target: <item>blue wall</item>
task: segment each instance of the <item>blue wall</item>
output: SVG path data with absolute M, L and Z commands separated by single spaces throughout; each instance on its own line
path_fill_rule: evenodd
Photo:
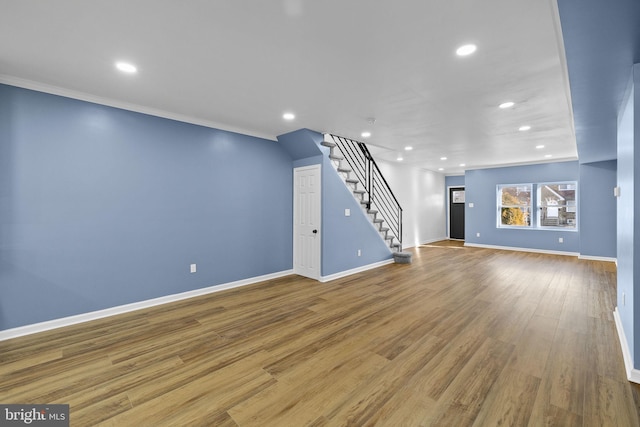
M 277 142 L 188 124 L 8 86 L 0 85 L 0 222 L 0 330 L 291 269 L 292 265 L 292 159 Z M 189 274 L 189 263 L 197 263 L 197 273 Z
M 466 171 L 465 178 L 466 199 L 465 218 L 465 243 L 475 244 L 567 252 L 579 252 L 580 245 L 579 238 L 579 233 L 575 231 L 497 228 L 497 205 L 496 186 L 500 184 L 511 184 L 579 180 L 579 169 L 578 162 L 560 162 L 543 164 L 512 167 L 475 170 Z M 558 242 L 559 237 L 564 239 L 563 243 Z M 469 203 L 474 203 L 474 208 L 469 207 Z
M 640 331 L 640 319 L 636 319 L 634 313 L 634 307 L 640 307 L 640 301 L 635 300 L 640 297 L 640 293 L 636 294 L 634 290 L 634 283 L 640 283 L 640 255 L 635 249 L 635 242 L 640 242 L 640 238 L 635 231 L 640 229 L 636 223 L 640 220 L 640 215 L 636 216 L 634 212 L 640 212 L 638 205 L 639 199 L 635 197 L 635 188 L 640 188 L 640 174 L 636 174 L 635 170 L 640 170 L 640 154 L 635 149 L 635 142 L 640 142 L 640 134 L 636 134 L 635 130 L 640 124 L 640 112 L 635 107 L 640 104 L 640 94 L 636 89 L 640 83 L 640 65 L 634 65 L 633 71 L 626 99 L 622 106 L 618 121 L 617 144 L 618 168 L 618 185 L 621 190 L 617 208 L 617 251 L 618 255 L 617 294 L 617 307 L 632 358 L 636 369 L 640 366 L 640 352 L 636 346 L 640 341 L 635 339 L 636 331 Z
M 615 258 L 617 253 L 616 230 L 617 202 L 614 196 L 613 191 L 617 181 L 617 160 L 580 164 L 579 199 L 580 245 L 580 256 Z
M 323 159 L 323 176 L 322 182 L 323 200 L 322 225 L 323 229 L 322 246 L 323 262 L 321 275 L 326 276 L 374 263 L 390 259 L 392 256 L 391 251 L 372 224 L 359 203 L 334 169 L 327 155 Z M 351 216 L 345 216 L 346 208 L 350 209 Z M 356 255 L 359 248 L 361 252 L 361 256 Z
M 640 0 L 557 0 L 566 55 L 576 134 L 578 154 L 581 162 L 586 163 L 616 159 L 616 121 L 625 91 L 631 65 L 640 59 Z
M 455 176 L 446 176 L 445 179 L 445 187 L 464 186 L 465 184 L 465 176 L 463 175 L 459 175 Z
M 322 135 L 314 131 L 307 129 L 300 129 L 277 137 L 278 142 L 289 154 L 294 161 L 294 166 L 299 167 L 306 166 L 309 160 L 324 155 L 319 144 L 322 140 Z M 317 141 L 319 137 L 320 142 Z

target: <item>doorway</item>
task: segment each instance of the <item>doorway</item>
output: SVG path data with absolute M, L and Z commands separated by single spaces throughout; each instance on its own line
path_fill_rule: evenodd
M 464 240 L 465 238 L 465 187 L 449 187 L 449 239 Z
M 317 280 L 320 280 L 321 248 L 321 165 L 314 165 L 305 167 L 294 168 L 294 204 L 293 253 L 294 273 Z

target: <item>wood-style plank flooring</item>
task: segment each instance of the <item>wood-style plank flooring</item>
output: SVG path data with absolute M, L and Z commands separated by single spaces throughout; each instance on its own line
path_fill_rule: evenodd
M 48 332 L 0 342 L 0 403 L 70 403 L 72 426 L 345 426 L 638 426 L 637 387 L 627 381 L 612 314 L 615 300 L 615 266 L 611 263 L 581 260 L 571 257 L 461 247 L 459 243 L 443 242 L 414 248 L 412 265 L 393 264 L 326 283 L 292 276 Z

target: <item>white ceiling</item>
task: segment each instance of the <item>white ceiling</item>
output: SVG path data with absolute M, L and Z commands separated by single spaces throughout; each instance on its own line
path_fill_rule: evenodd
M 451 175 L 466 169 L 577 158 L 566 66 L 555 0 L 407 0 L 383 1 L 361 0 L 134 0 L 0 0 L 0 82 L 40 89 L 269 138 L 303 127 L 322 132 L 329 132 L 368 142 L 377 158 L 395 162 L 400 153 L 406 163 Z M 117 60 L 128 60 L 139 67 L 136 75 L 123 75 L 113 67 Z M 455 48 L 469 42 L 478 44 L 477 53 L 463 58 L 455 56 Z M 281 118 L 285 110 L 295 112 L 297 119 L 288 123 Z M 500 110 L 497 105 L 509 99 L 517 104 L 509 110 Z M 365 130 L 373 132 L 367 141 L 359 135 Z M 529 132 L 517 131 L 521 125 L 533 126 Z M 403 149 L 409 145 L 415 148 L 408 153 Z

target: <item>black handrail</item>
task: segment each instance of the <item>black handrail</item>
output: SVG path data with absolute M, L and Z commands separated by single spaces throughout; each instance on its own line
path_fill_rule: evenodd
M 334 135 L 330 135 L 333 141 L 363 187 L 367 195 L 366 207 L 369 211 L 374 204 L 382 218 L 389 226 L 389 230 L 398 241 L 400 252 L 402 248 L 402 210 L 401 206 L 370 152 L 365 144 L 351 139 Z

